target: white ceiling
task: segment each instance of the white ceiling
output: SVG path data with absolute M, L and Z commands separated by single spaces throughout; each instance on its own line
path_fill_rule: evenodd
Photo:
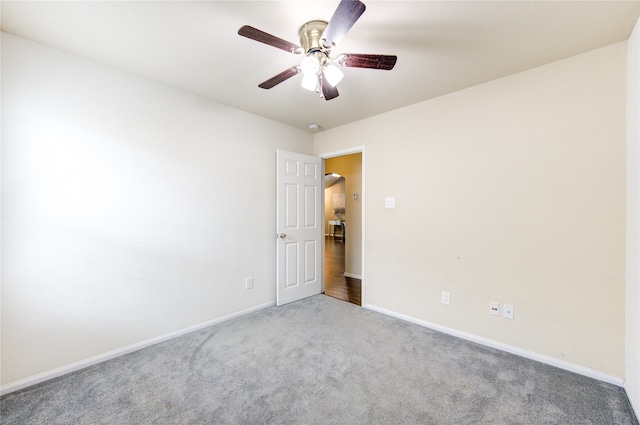
M 425 100 L 623 40 L 628 38 L 640 13 L 640 1 L 385 1 L 363 0 L 368 8 L 333 53 L 397 54 L 398 62 L 392 71 L 344 68 L 345 78 L 339 85 L 340 97 L 327 101 L 299 86 L 301 76 L 296 76 L 269 90 L 257 88 L 259 83 L 298 63 L 301 57 L 237 35 L 238 28 L 247 24 L 299 45 L 298 28 L 309 20 L 331 18 L 339 1 L 69 1 L 24 1 L 1 1 L 2 31 L 200 95 L 243 110 L 303 129 L 316 122 L 323 130 Z

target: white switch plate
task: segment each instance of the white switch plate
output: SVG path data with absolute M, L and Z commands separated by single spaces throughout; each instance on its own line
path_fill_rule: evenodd
M 442 304 L 450 305 L 450 292 L 444 291 L 442 291 L 441 294 L 441 300 Z
M 385 208 L 395 208 L 395 197 L 386 197 L 385 200 Z
M 253 289 L 253 278 L 247 278 L 245 282 L 245 288 L 246 290 L 250 290 Z
M 514 307 L 511 305 L 504 304 L 503 307 L 503 317 L 511 319 L 515 318 L 514 317 Z
M 500 314 L 500 310 L 499 303 L 495 302 L 490 302 L 490 315 L 499 316 Z

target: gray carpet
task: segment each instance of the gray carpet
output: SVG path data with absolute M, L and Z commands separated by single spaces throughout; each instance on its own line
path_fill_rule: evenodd
M 621 388 L 459 339 L 321 295 L 282 307 L 268 308 L 2 397 L 1 402 L 2 423 L 7 424 L 473 424 L 638 424 Z

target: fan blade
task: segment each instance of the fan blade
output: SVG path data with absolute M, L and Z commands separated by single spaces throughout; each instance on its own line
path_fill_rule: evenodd
M 363 3 L 357 0 L 342 0 L 338 6 L 327 26 L 322 36 L 322 40 L 323 45 L 326 49 L 330 49 L 339 43 L 359 18 L 364 12 L 366 7 Z
M 296 66 L 286 70 L 267 80 L 258 85 L 259 87 L 265 89 L 269 89 L 296 75 L 300 72 L 300 66 Z
M 335 98 L 339 96 L 338 92 L 337 87 L 333 87 L 327 82 L 325 78 L 321 78 L 321 86 L 323 94 L 323 96 L 327 101 Z
M 302 49 L 300 46 L 277 37 L 255 28 L 247 25 L 245 25 L 238 30 L 238 34 L 248 38 L 280 49 L 295 54 L 301 53 Z
M 343 54 L 336 59 L 337 63 L 345 67 L 368 68 L 387 70 L 391 70 L 395 65 L 397 60 L 397 56 L 393 55 L 360 54 Z

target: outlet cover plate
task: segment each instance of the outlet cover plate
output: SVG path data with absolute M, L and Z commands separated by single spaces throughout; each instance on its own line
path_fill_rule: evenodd
M 385 208 L 395 208 L 395 197 L 386 197 L 385 200 Z
M 499 303 L 495 302 L 490 302 L 490 315 L 499 316 L 500 314 L 500 308 Z
M 513 319 L 514 317 L 514 307 L 511 305 L 504 304 L 503 307 L 503 317 L 510 319 Z

